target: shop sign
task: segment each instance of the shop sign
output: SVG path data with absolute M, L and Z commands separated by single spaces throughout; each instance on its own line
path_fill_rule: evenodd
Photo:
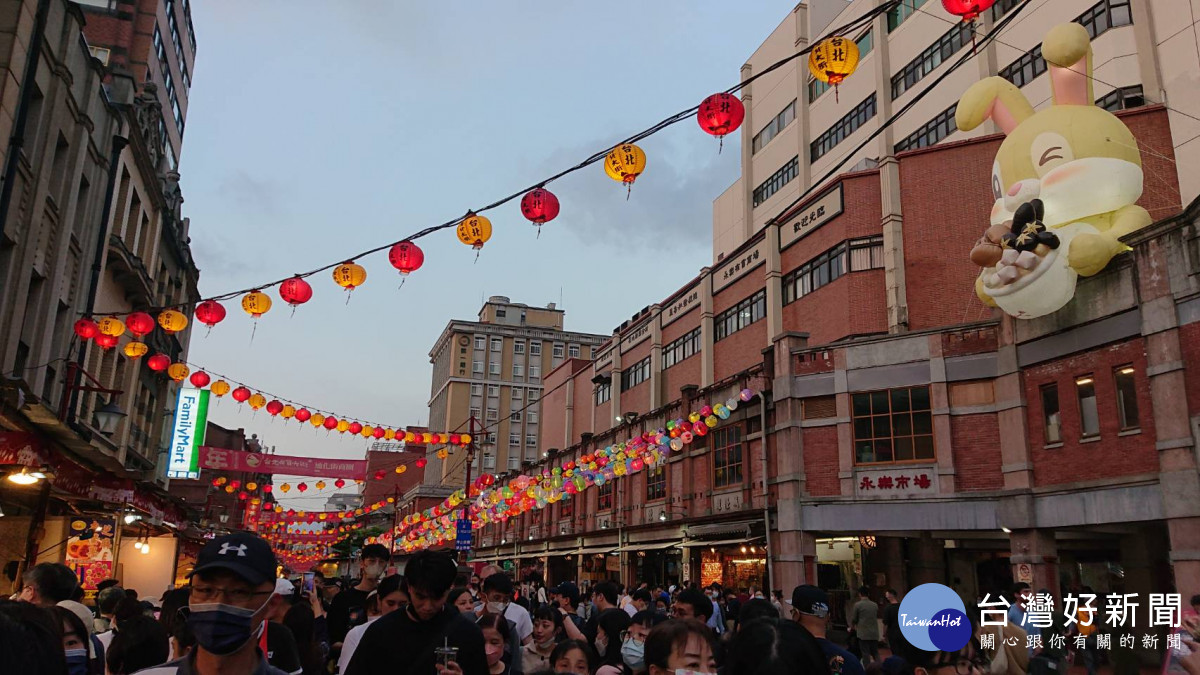
M 764 236 L 753 248 L 741 252 L 725 261 L 712 272 L 712 289 L 714 294 L 729 286 L 766 261 L 766 240 Z
M 73 519 L 70 523 L 71 534 L 66 543 L 65 563 L 76 573 L 83 591 L 95 591 L 97 583 L 113 576 L 115 521 L 111 518 L 100 518 L 82 517 Z M 80 535 L 89 528 L 92 532 L 91 536 L 81 540 Z
M 714 513 L 726 513 L 739 511 L 743 510 L 744 502 L 744 497 L 742 489 L 734 492 L 716 495 L 712 495 L 712 509 Z
M 199 468 L 217 471 L 235 471 L 265 474 L 283 474 L 295 476 L 313 476 L 327 478 L 365 479 L 367 471 L 367 460 L 348 460 L 291 456 L 248 452 L 205 446 L 200 448 Z
M 607 556 L 605 562 L 605 570 L 611 572 L 620 572 L 620 556 Z
M 843 202 L 842 183 L 839 182 L 805 207 L 793 221 L 785 223 L 780 226 L 780 247 L 781 251 L 811 232 L 843 213 Z
M 174 425 L 169 453 L 168 478 L 177 479 L 197 479 L 199 475 L 199 449 L 203 444 L 207 425 L 208 391 L 194 388 L 180 388 L 174 418 Z
M 40 449 L 37 436 L 31 432 L 11 431 L 0 431 L 0 464 L 18 464 L 33 467 L 40 467 L 49 463 L 48 458 Z
M 1031 583 L 1033 582 L 1033 569 L 1031 563 L 1020 563 L 1016 565 L 1016 577 L 1018 582 Z
M 713 583 L 723 583 L 724 565 L 719 557 L 705 555 L 701 565 L 701 588 L 707 588 Z
M 621 338 L 620 345 L 620 352 L 624 353 L 651 336 L 651 321 L 644 321 L 642 325 L 636 328 Z
M 664 327 L 686 314 L 698 304 L 700 299 L 698 287 L 694 287 L 689 291 L 687 291 L 676 299 L 671 305 L 661 312 L 661 325 Z
M 855 493 L 857 497 L 884 499 L 893 499 L 929 495 L 935 495 L 939 492 L 937 472 L 934 467 L 919 467 L 915 468 L 897 468 L 881 470 L 855 470 Z
M 614 350 L 612 343 L 610 342 L 607 347 L 599 354 L 595 358 L 593 370 L 599 374 L 612 365 Z

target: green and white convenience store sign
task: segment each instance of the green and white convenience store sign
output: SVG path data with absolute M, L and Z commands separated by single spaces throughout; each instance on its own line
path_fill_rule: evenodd
M 210 393 L 206 390 L 191 388 L 183 388 L 179 391 L 174 420 L 174 425 L 171 441 L 167 477 L 174 479 L 199 479 L 199 450 L 204 442 Z

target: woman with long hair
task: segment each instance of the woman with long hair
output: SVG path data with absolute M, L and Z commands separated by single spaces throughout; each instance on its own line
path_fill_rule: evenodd
M 478 619 L 477 623 L 483 634 L 486 660 L 490 675 L 507 675 L 510 668 L 503 658 L 511 633 L 508 620 L 501 614 L 485 613 Z M 514 658 L 520 658 L 519 654 Z
M 601 612 L 597 618 L 597 633 L 594 641 L 599 659 L 599 667 L 596 671 L 597 675 L 624 675 L 624 666 L 621 653 L 621 639 L 631 622 L 631 618 L 624 610 L 616 609 L 608 609 Z
M 559 643 L 552 652 L 549 661 L 550 668 L 555 673 L 562 675 L 593 675 L 596 670 L 596 660 L 594 652 L 584 640 L 568 639 Z
M 715 653 L 716 647 L 715 638 L 711 629 L 703 623 L 695 619 L 673 619 L 661 623 L 651 630 L 645 642 L 644 657 L 649 675 L 670 675 L 681 669 L 709 673 L 716 672 Z
M 724 671 L 727 675 L 791 675 L 795 673 L 813 673 L 828 670 L 828 665 L 820 646 L 815 637 L 797 623 L 767 616 L 752 619 L 741 624 L 729 644 Z M 775 610 L 768 603 L 765 609 Z
M 308 604 L 301 602 L 292 605 L 287 611 L 282 622 L 291 632 L 295 640 L 302 668 L 303 675 L 321 675 L 323 671 L 323 666 L 325 655 L 315 637 L 314 628 L 315 615 L 312 608 Z

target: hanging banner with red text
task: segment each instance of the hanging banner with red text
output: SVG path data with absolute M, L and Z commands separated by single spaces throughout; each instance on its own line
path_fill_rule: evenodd
M 279 474 L 333 478 L 365 479 L 367 470 L 367 460 L 347 460 L 301 457 L 247 452 L 204 446 L 200 448 L 200 468 L 215 471 L 235 471 L 265 474 Z

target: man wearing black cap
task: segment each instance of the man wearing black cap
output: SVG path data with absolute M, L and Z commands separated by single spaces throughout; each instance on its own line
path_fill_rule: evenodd
M 826 624 L 829 611 L 829 598 L 826 592 L 816 586 L 802 585 L 795 588 L 792 595 L 792 611 L 793 619 L 812 634 L 817 640 L 828 662 L 831 673 L 841 673 L 841 675 L 865 675 L 865 671 L 859 659 L 846 650 L 830 641 L 826 635 Z
M 347 675 L 403 675 L 408 673 L 424 675 L 487 675 L 488 669 L 481 630 L 476 624 L 446 602 L 452 585 L 457 575 L 457 565 L 452 558 L 444 553 L 420 551 L 407 562 L 405 569 L 410 601 L 405 609 L 392 612 L 378 619 L 367 629 L 346 670 Z M 440 665 L 435 650 L 444 646 L 456 649 L 453 660 L 444 666 Z
M 585 623 L 576 610 L 580 600 L 580 592 L 576 584 L 569 581 L 565 581 L 550 590 L 552 598 L 556 603 L 552 606 L 564 616 L 564 629 L 570 639 L 586 639 L 583 634 Z M 574 630 L 565 624 L 570 623 Z
M 195 635 L 196 646 L 188 656 L 147 670 L 140 671 L 141 675 L 222 675 L 226 673 L 245 673 L 251 675 L 287 675 L 269 664 L 254 640 L 262 631 L 266 618 L 283 599 L 275 593 L 276 558 L 268 543 L 253 534 L 235 533 L 212 540 L 201 550 L 191 577 L 191 590 L 187 612 L 187 625 Z

